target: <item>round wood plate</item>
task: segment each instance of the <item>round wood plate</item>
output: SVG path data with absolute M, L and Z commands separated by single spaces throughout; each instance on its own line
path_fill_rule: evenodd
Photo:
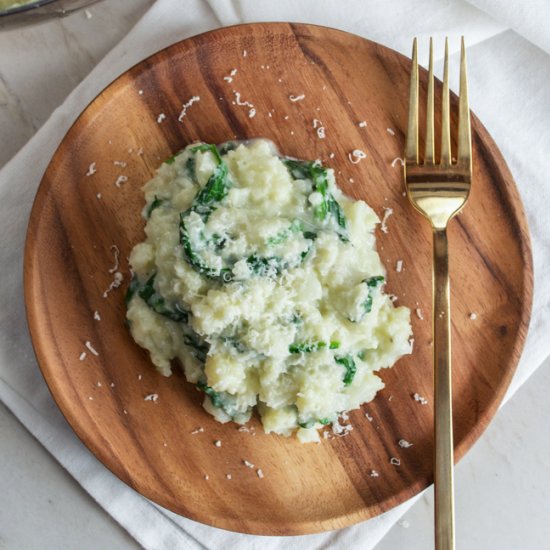
M 249 533 L 291 535 L 337 529 L 380 514 L 418 493 L 432 482 L 431 233 L 429 225 L 404 198 L 401 164 L 392 161 L 404 151 L 410 61 L 392 50 L 347 33 L 310 25 L 252 24 L 217 30 L 180 42 L 148 58 L 118 78 L 87 107 L 64 138 L 45 173 L 32 211 L 25 252 L 25 291 L 29 324 L 40 367 L 58 406 L 82 441 L 113 473 L 143 495 L 184 516 L 222 528 Z M 284 154 L 307 159 L 321 158 L 336 170 L 338 183 L 348 195 L 366 200 L 382 217 L 384 208 L 393 208 L 387 234 L 377 231 L 378 247 L 388 271 L 388 289 L 413 311 L 414 353 L 381 374 L 387 386 L 374 401 L 349 415 L 354 428 L 349 435 L 303 446 L 296 439 L 263 434 L 257 421 L 252 421 L 252 433 L 238 431 L 236 424 L 217 424 L 201 407 L 202 395 L 178 373 L 166 379 L 156 373 L 145 352 L 134 343 L 124 325 L 124 292 L 129 279 L 127 257 L 133 245 L 143 239 L 142 188 L 161 161 L 195 140 L 215 143 L 259 136 L 273 140 Z M 530 243 L 525 218 L 514 182 L 494 142 L 474 115 L 472 119 L 474 164 L 473 188 L 467 207 L 450 225 L 455 450 L 457 460 L 473 445 L 493 416 L 517 365 L 529 319 L 532 291 Z M 115 271 L 114 246 L 118 247 L 124 283 L 104 296 Z M 368 156 L 355 165 L 349 154 L 359 148 Z M 316 119 L 327 130 L 322 140 L 313 125 Z M 194 95 L 200 97 L 181 116 L 182 108 Z M 425 406 L 412 397 L 416 392 L 429 400 Z M 408 448 L 398 446 L 401 438 L 414 444 Z M 403 260 L 403 271 L 395 272 L 396 261 Z M 158 394 L 158 401 L 144 400 L 149 394 Z M 244 466 L 244 459 L 255 465 L 255 470 Z M 97 172 L 86 176 L 93 162 Z M 99 355 L 85 348 L 88 341 Z

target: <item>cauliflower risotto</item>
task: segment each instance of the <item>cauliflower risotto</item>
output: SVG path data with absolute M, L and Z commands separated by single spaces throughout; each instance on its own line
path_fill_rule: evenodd
M 295 432 L 302 442 L 319 440 L 318 429 L 338 421 L 338 415 L 372 400 L 384 384 L 375 372 L 392 365 L 411 350 L 410 310 L 395 306 L 383 291 L 385 270 L 375 249 L 374 229 L 379 220 L 367 203 L 347 198 L 336 186 L 333 171 L 316 162 L 282 158 L 267 139 L 241 143 L 191 145 L 162 164 L 154 178 L 145 185 L 145 240 L 133 248 L 130 259 L 133 276 L 127 295 L 127 319 L 133 339 L 150 353 L 151 360 L 162 375 L 169 376 L 173 359 L 182 364 L 187 380 L 204 393 L 204 408 L 220 422 L 246 423 L 256 405 L 264 430 L 288 436 Z

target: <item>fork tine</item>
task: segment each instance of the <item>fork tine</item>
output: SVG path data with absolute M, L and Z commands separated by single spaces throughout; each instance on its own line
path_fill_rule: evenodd
M 424 164 L 433 164 L 434 162 L 435 151 L 434 140 L 434 86 L 433 63 L 433 40 L 430 36 L 429 55 L 429 72 L 428 81 L 427 104 L 426 127 L 426 138 Z
M 410 163 L 418 164 L 418 71 L 417 48 L 417 40 L 415 37 L 413 41 L 412 63 L 410 85 L 408 127 L 405 153 L 406 161 Z
M 442 120 L 441 133 L 442 137 L 441 148 L 441 159 L 440 164 L 443 166 L 451 166 L 451 154 L 450 131 L 450 118 L 449 95 L 448 61 L 448 40 L 446 37 L 445 42 L 444 71 L 442 101 Z
M 466 64 L 466 54 L 464 41 L 464 37 L 461 38 L 461 53 L 459 105 L 458 140 L 458 145 L 457 158 L 459 163 L 463 163 L 471 167 L 471 141 L 470 116 L 468 102 L 468 90 Z

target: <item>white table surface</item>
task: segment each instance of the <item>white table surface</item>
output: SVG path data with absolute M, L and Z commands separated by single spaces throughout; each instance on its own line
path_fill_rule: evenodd
M 550 452 L 550 433 L 547 420 L 550 416 L 550 361 L 547 361 L 499 413 L 480 440 L 456 468 L 457 545 L 458 549 L 550 550 Z M 4 165 L 26 142 L 75 86 L 117 41 L 123 37 L 153 0 L 106 0 L 84 12 L 29 28 L 10 31 L 0 31 L 0 167 Z M 80 487 L 24 428 L 5 407 L 0 405 L 0 485 L 2 492 L 0 511 L 0 550 L 69 549 L 133 549 L 139 547 Z M 377 546 L 377 550 L 422 550 L 432 548 L 432 514 L 433 500 L 431 491 L 424 495 Z

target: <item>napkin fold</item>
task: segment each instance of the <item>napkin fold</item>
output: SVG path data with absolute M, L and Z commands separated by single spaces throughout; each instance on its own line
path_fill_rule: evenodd
M 206 526 L 178 516 L 145 499 L 117 479 L 80 443 L 54 404 L 36 364 L 25 321 L 22 284 L 23 250 L 27 221 L 36 189 L 52 154 L 72 122 L 98 92 L 123 71 L 154 52 L 178 40 L 223 25 L 254 21 L 286 20 L 315 23 L 350 31 L 408 54 L 412 36 L 434 36 L 437 44 L 446 34 L 452 38 L 451 53 L 458 50 L 458 35 L 466 35 L 469 48 L 469 72 L 471 105 L 496 140 L 513 173 L 524 202 L 532 234 L 535 275 L 535 295 L 531 325 L 522 359 L 506 397 L 510 397 L 550 353 L 549 330 L 550 278 L 543 278 L 544 266 L 550 264 L 550 223 L 545 213 L 550 197 L 549 167 L 550 131 L 550 34 L 545 23 L 550 20 L 550 5 L 544 0 L 518 4 L 502 0 L 431 0 L 379 2 L 375 0 L 315 0 L 264 2 L 253 0 L 158 0 L 132 30 L 78 86 L 23 149 L 0 171 L 0 211 L 2 284 L 0 288 L 0 399 L 93 497 L 146 549 L 198 548 L 288 549 L 354 548 L 372 549 L 415 498 L 383 515 L 341 531 L 298 537 L 260 537 L 236 534 Z

